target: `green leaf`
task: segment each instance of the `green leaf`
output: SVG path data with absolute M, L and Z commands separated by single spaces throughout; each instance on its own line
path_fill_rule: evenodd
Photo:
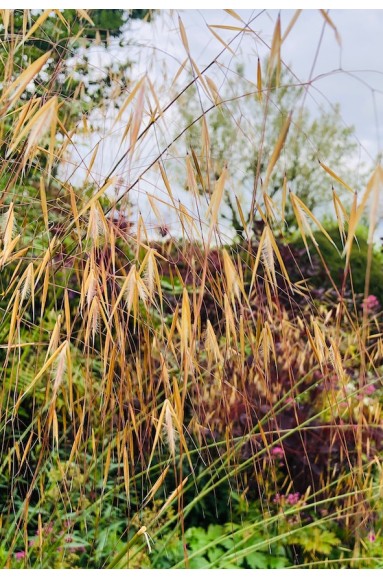
M 217 547 L 212 547 L 214 548 L 209 548 L 207 555 L 208 558 L 211 563 L 216 561 L 220 559 L 224 553 L 224 552 L 221 548 Z
M 190 568 L 193 569 L 204 569 L 208 568 L 209 564 L 207 560 L 203 557 L 202 556 L 200 557 L 196 557 L 190 560 Z
M 314 527 L 304 531 L 294 538 L 294 542 L 300 544 L 306 552 L 319 553 L 329 555 L 334 547 L 338 546 L 341 542 L 337 537 L 334 532 L 324 530 L 318 527 Z
M 247 563 L 252 569 L 257 568 L 262 569 L 266 569 L 267 567 L 267 558 L 268 558 L 267 554 L 265 554 L 261 552 L 254 552 L 251 554 L 246 555 L 246 559 Z

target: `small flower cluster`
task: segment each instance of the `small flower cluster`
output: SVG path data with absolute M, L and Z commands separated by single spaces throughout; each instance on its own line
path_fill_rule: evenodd
M 273 500 L 274 503 L 284 505 L 291 505 L 289 506 L 295 505 L 299 502 L 301 498 L 301 494 L 298 492 L 294 492 L 296 493 L 290 493 L 286 495 L 282 495 L 278 493 L 276 494 L 274 499 Z
M 363 300 L 363 310 L 367 313 L 373 313 L 380 309 L 380 303 L 376 296 L 374 295 L 369 295 L 368 297 Z
M 374 532 L 375 531 L 370 531 L 368 535 L 368 539 L 371 543 L 375 542 L 376 538 L 376 536 Z
M 29 547 L 32 548 L 38 546 L 39 541 L 38 537 L 41 535 L 45 540 L 53 533 L 54 529 L 53 523 L 51 522 L 42 527 L 41 533 L 39 529 L 35 533 L 37 537 L 29 541 Z M 66 552 L 76 553 L 85 552 L 85 546 L 75 546 L 71 547 L 65 547 Z M 64 535 L 65 530 L 59 534 L 67 545 L 74 541 L 73 535 L 69 534 Z M 26 558 L 26 550 L 15 552 L 14 556 L 16 560 L 21 560 Z M 64 525 L 68 531 L 72 526 L 72 522 L 68 520 L 64 521 Z M 59 546 L 55 549 L 59 552 L 63 550 L 63 546 Z
M 375 386 L 373 384 L 369 384 L 363 388 L 363 391 L 365 395 L 369 395 L 373 394 L 376 390 Z
M 17 560 L 21 560 L 25 558 L 26 554 L 26 553 L 23 549 L 22 551 L 16 552 L 14 555 L 16 559 Z
M 271 456 L 277 459 L 283 459 L 285 455 L 283 448 L 280 446 L 276 446 L 271 449 Z

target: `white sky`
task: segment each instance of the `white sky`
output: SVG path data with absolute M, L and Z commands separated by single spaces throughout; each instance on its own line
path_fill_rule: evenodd
M 313 74 L 314 80 L 310 94 L 322 105 L 340 103 L 345 124 L 355 126 L 356 134 L 372 156 L 378 154 L 377 125 L 373 99 L 374 93 L 379 120 L 383 118 L 383 10 L 331 10 L 329 14 L 340 34 L 342 45 L 338 45 L 333 30 L 327 25 L 324 32 Z M 149 51 L 142 46 L 151 46 L 155 49 L 157 62 L 166 62 L 169 69 L 176 69 L 185 57 L 178 30 L 177 15 L 181 16 L 187 33 L 192 55 L 200 68 L 209 63 L 223 47 L 212 35 L 205 25 L 239 25 L 234 19 L 223 10 L 193 10 L 166 11 L 166 17 L 154 19 L 152 24 L 133 23 L 135 39 L 141 42 L 141 58 L 146 69 Z M 325 21 L 318 10 L 304 10 L 282 47 L 282 58 L 292 69 L 302 82 L 308 82 Z M 256 62 L 255 57 L 258 51 L 263 55 L 262 45 L 256 42 L 253 35 L 247 35 L 234 45 L 239 47 L 237 60 L 244 60 L 248 76 L 255 78 Z M 266 42 L 270 43 L 278 11 L 266 10 L 253 22 L 252 27 Z M 296 10 L 281 10 L 282 32 L 286 29 Z M 237 10 L 246 23 L 261 10 Z M 226 40 L 231 39 L 237 33 L 215 29 Z M 308 98 L 307 104 L 314 112 L 318 105 Z
M 341 46 L 337 41 L 334 31 L 326 22 L 318 10 L 303 10 L 291 32 L 282 46 L 282 59 L 303 83 L 312 80 L 305 104 L 315 115 L 320 108 L 327 109 L 336 103 L 340 103 L 343 122 L 346 126 L 353 125 L 361 156 L 366 159 L 375 159 L 383 143 L 383 10 L 338 10 L 330 10 L 329 14 L 341 37 Z M 123 59 L 128 55 L 135 63 L 132 70 L 132 81 L 147 72 L 158 90 L 162 107 L 169 101 L 171 80 L 187 55 L 179 34 L 178 16 L 182 17 L 192 56 L 201 71 L 222 51 L 223 46 L 209 31 L 207 24 L 237 26 L 239 22 L 223 10 L 212 9 L 204 10 L 163 10 L 149 23 L 133 21 L 127 35 L 131 46 L 112 50 L 112 59 Z M 252 20 L 251 27 L 255 33 L 243 34 L 231 44 L 236 56 L 234 58 L 227 50 L 218 60 L 232 71 L 237 61 L 245 64 L 245 77 L 256 83 L 256 64 L 258 56 L 264 56 L 267 52 L 263 42 L 270 45 L 278 10 L 236 10 L 245 22 Z M 94 169 L 96 180 L 102 180 L 121 153 L 119 138 L 113 137 L 105 140 Z M 146 197 L 155 190 L 158 197 L 157 182 L 144 180 L 135 190 L 136 195 L 134 199 L 148 220 L 153 216 Z M 130 183 L 158 150 L 153 136 L 140 151 L 140 162 L 130 170 L 128 177 Z M 174 115 L 168 114 L 161 129 L 164 142 L 177 132 Z M 102 66 L 108 59 L 104 51 L 99 47 L 92 52 L 91 62 L 96 66 Z M 282 35 L 296 10 L 286 9 L 281 11 Z M 189 195 L 177 189 L 177 196 L 193 213 L 195 209 Z M 227 43 L 239 33 L 235 31 L 215 28 Z M 223 80 L 216 65 L 209 70 L 209 74 L 218 83 Z M 164 219 L 170 219 L 165 210 Z

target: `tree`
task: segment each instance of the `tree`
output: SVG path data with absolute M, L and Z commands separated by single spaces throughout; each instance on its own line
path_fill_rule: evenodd
M 280 198 L 285 174 L 288 187 L 305 203 L 310 210 L 323 211 L 331 198 L 331 181 L 320 166 L 318 160 L 333 168 L 346 182 L 350 181 L 351 162 L 358 146 L 353 136 L 353 127 L 343 126 L 339 105 L 327 111 L 320 110 L 314 118 L 302 104 L 305 87 L 298 84 L 289 72 L 283 71 L 278 88 L 274 79 L 269 93 L 261 92 L 243 77 L 243 67 L 238 67 L 234 80 L 225 84 L 225 89 L 217 96 L 215 87 L 206 108 L 211 110 L 204 116 L 208 127 L 210 143 L 210 174 L 212 183 L 221 173 L 223 166 L 227 162 L 235 187 L 226 197 L 226 212 L 223 216 L 230 219 L 238 231 L 243 228 L 237 213 L 235 196 L 239 197 L 248 218 L 254 191 L 258 202 L 262 203 L 262 181 L 283 125 L 291 111 L 292 119 L 286 140 L 269 182 L 267 193 L 276 202 Z M 186 134 L 186 145 L 188 149 L 193 149 L 203 169 L 207 171 L 206 156 L 203 152 L 202 124 L 195 124 Z M 180 104 L 181 115 L 187 123 L 191 123 L 201 112 L 200 101 L 194 88 L 194 99 L 189 90 Z M 287 203 L 285 217 L 288 224 L 293 219 L 293 212 Z M 222 103 L 212 107 L 212 102 L 217 99 Z M 267 70 L 267 61 L 262 69 Z
M 129 18 L 150 18 L 150 10 L 83 10 L 66 9 L 62 10 L 1 10 L 3 56 L 0 60 L 0 72 L 2 83 L 1 109 L 3 113 L 1 125 L 1 154 L 14 160 L 15 171 L 10 175 L 7 165 L 7 175 L 2 170 L 0 177 L 4 188 L 16 185 L 21 168 L 26 169 L 22 161 L 23 154 L 31 143 L 31 134 L 35 136 L 36 156 L 40 161 L 30 164 L 38 170 L 45 167 L 46 159 L 42 149 L 46 150 L 50 147 L 50 155 L 52 160 L 54 147 L 53 140 L 57 145 L 57 137 L 62 142 L 91 111 L 101 106 L 104 98 L 117 84 L 120 91 L 124 91 L 129 83 L 130 62 L 127 55 L 125 60 L 105 68 L 94 76 L 86 52 L 92 45 L 102 44 L 107 47 L 111 37 L 119 37 L 121 46 L 124 41 L 121 34 Z M 41 126 L 30 123 L 34 118 L 40 118 Z M 31 131 L 33 126 L 39 126 L 40 130 Z M 40 112 L 45 108 L 46 116 Z M 50 132 L 50 139 L 45 138 Z M 46 105 L 51 101 L 52 107 Z M 21 133 L 25 138 L 19 139 Z

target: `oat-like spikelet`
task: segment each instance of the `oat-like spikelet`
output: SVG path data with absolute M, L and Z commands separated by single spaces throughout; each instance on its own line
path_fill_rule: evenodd
M 216 335 L 210 321 L 208 319 L 207 324 L 205 344 L 206 350 L 211 363 L 211 357 L 214 356 L 215 362 L 219 362 L 222 363 L 223 357 L 220 351 L 219 346 Z
M 225 166 L 219 178 L 216 183 L 207 212 L 207 216 L 211 217 L 211 223 L 213 227 L 218 220 L 219 210 L 222 201 L 225 185 L 228 175 L 227 167 Z
M 95 269 L 91 266 L 87 280 L 85 288 L 87 305 L 89 309 L 90 308 L 93 301 L 93 300 L 97 294 L 98 290 L 98 281 L 96 275 Z
M 15 229 L 14 204 L 15 203 L 11 202 L 7 211 L 1 215 L 0 220 L 0 229 L 3 240 L 3 251 L 5 252 L 9 246 L 13 238 L 14 233 Z
M 20 297 L 20 308 L 25 300 L 27 300 L 31 296 L 33 316 L 34 318 L 35 309 L 34 278 L 34 268 L 33 263 L 30 263 L 24 273 L 19 283 L 19 286 L 21 290 Z
M 101 239 L 107 237 L 108 227 L 107 223 L 102 210 L 100 203 L 96 201 L 92 203 L 89 212 L 88 228 L 87 231 L 86 239 L 91 241 L 94 247 L 98 247 L 101 243 Z
M 13 83 L 4 90 L 0 99 L 0 103 L 2 106 L 5 102 L 6 110 L 14 105 L 27 86 L 40 71 L 51 55 L 51 51 L 44 54 L 33 62 L 20 74 L 16 78 Z
M 94 344 L 95 337 L 99 330 L 100 322 L 100 309 L 101 307 L 98 296 L 94 296 L 94 297 L 89 308 L 88 318 L 87 322 L 85 338 L 85 343 L 88 343 L 91 335 Z
M 69 342 L 65 341 L 61 350 L 57 358 L 57 363 L 55 373 L 55 378 L 53 386 L 53 396 L 56 396 L 59 388 L 62 383 L 65 373 L 67 366 L 67 358 L 69 351 Z
M 169 402 L 168 400 L 165 400 L 166 407 L 165 410 L 165 419 L 166 439 L 170 452 L 173 457 L 175 456 L 176 447 L 175 442 L 175 430 L 173 424 L 172 415 Z
M 223 249 L 222 253 L 223 257 L 225 274 L 227 287 L 227 293 L 230 297 L 233 304 L 234 304 L 235 297 L 240 302 L 240 280 L 238 274 L 234 265 L 226 249 Z
M 273 248 L 271 238 L 271 232 L 269 228 L 265 228 L 266 233 L 264 239 L 262 250 L 262 261 L 265 269 L 269 277 L 273 282 L 275 287 L 277 284 L 275 270 L 275 265 Z
M 50 353 L 56 351 L 56 348 L 57 350 L 60 338 L 62 316 L 60 313 L 57 317 L 54 327 L 52 331 L 50 340 L 47 351 L 45 360 L 47 360 L 49 356 Z
M 27 299 L 33 292 L 34 288 L 34 270 L 33 263 L 30 263 L 22 277 L 21 284 L 21 288 L 20 303 Z

